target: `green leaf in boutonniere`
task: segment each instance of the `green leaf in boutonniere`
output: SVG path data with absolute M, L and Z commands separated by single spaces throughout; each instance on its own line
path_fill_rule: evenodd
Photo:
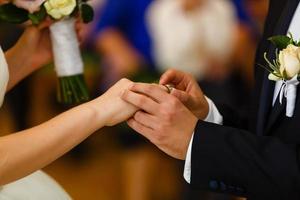
M 0 6 L 0 21 L 17 24 L 20 24 L 25 22 L 29 19 L 28 16 L 28 11 L 25 10 L 17 7 L 14 5 L 10 3 L 11 4 L 7 4 Z
M 280 36 L 274 36 L 269 38 L 268 40 L 272 42 L 279 50 L 285 49 L 289 44 L 294 44 L 293 38 L 291 38 L 287 36 L 283 36 L 279 35 Z
M 93 8 L 89 5 L 85 3 L 82 3 L 81 8 L 81 17 L 84 23 L 88 23 L 92 21 L 94 17 L 94 12 Z
M 36 12 L 32 14 L 29 13 L 28 16 L 30 20 L 31 20 L 34 25 L 38 25 L 39 24 L 46 19 L 47 15 L 46 8 L 45 10 L 44 6 L 41 6 L 41 7 L 40 11 Z

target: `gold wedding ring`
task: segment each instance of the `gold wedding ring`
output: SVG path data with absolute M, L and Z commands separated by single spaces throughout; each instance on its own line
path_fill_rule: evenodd
M 174 88 L 174 85 L 168 84 L 166 84 L 164 85 L 167 90 L 167 94 L 168 92 L 170 94 Z

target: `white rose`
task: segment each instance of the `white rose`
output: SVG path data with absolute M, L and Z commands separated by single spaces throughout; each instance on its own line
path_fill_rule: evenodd
M 53 18 L 58 20 L 70 15 L 74 10 L 76 6 L 76 0 L 47 0 L 44 5 L 46 9 L 48 14 L 53 17 Z
M 294 77 L 295 75 L 299 74 L 300 70 L 300 48 L 290 44 L 287 48 L 281 51 L 280 51 L 279 55 L 280 69 L 281 75 L 285 70 L 288 79 L 290 79 Z

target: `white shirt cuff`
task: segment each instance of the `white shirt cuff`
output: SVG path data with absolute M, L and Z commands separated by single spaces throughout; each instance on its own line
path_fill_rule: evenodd
M 205 120 L 204 121 L 221 125 L 223 124 L 223 117 L 219 112 L 217 108 L 213 102 L 207 97 L 205 97 L 209 105 L 209 112 Z M 186 158 L 184 169 L 184 178 L 190 185 L 191 181 L 191 164 L 192 148 L 194 133 L 193 134 L 190 141 L 187 153 Z
M 184 179 L 185 179 L 187 183 L 191 183 L 191 160 L 192 150 L 192 146 L 194 134 L 193 132 L 192 138 L 191 138 L 187 153 L 186 158 L 184 169 Z
M 214 123 L 216 124 L 223 125 L 223 117 L 218 110 L 216 106 L 213 102 L 212 100 L 205 96 L 206 99 L 208 103 L 209 107 L 209 112 L 206 118 L 206 119 L 203 120 L 206 122 Z

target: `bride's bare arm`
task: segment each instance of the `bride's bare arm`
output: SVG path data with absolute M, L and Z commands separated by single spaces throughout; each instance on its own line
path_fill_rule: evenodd
M 35 171 L 44 167 L 58 158 L 81 142 L 94 132 L 104 126 L 111 126 L 126 120 L 132 116 L 136 111 L 135 107 L 124 102 L 120 97 L 120 93 L 124 91 L 132 82 L 123 78 L 103 95 L 96 99 L 68 111 L 36 127 L 0 138 L 0 185 L 6 184 L 30 174 Z

